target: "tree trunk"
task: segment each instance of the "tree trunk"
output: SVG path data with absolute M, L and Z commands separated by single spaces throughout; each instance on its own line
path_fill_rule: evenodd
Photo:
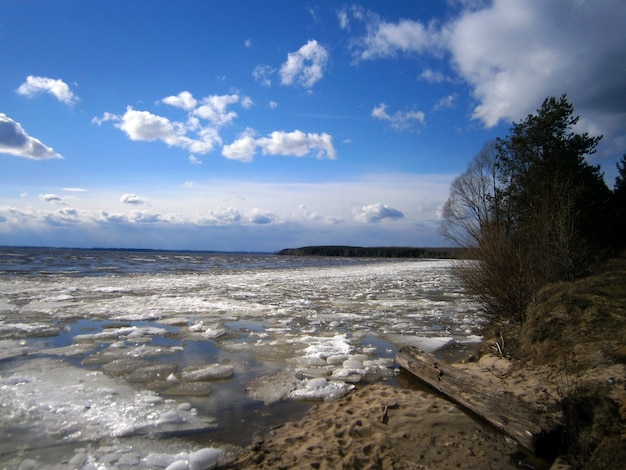
M 528 405 L 513 395 L 494 390 L 480 378 L 455 368 L 412 346 L 400 348 L 396 360 L 398 364 L 453 402 L 487 422 L 504 434 L 515 440 L 523 447 L 534 454 L 538 453 L 538 439 L 553 428 L 544 416 L 531 409 Z

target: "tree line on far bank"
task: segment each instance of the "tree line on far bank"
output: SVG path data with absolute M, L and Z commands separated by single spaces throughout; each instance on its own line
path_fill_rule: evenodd
M 469 164 L 467 170 L 453 181 L 449 197 L 444 206 L 442 233 L 457 246 L 465 249 L 467 257 L 476 261 L 459 264 L 459 273 L 468 288 L 481 302 L 485 310 L 496 323 L 523 323 L 526 310 L 542 287 L 552 282 L 575 279 L 591 273 L 599 262 L 626 249 L 626 154 L 617 166 L 620 173 L 612 190 L 607 186 L 599 166 L 591 166 L 585 158 L 594 153 L 601 138 L 573 132 L 579 118 L 573 115 L 573 107 L 564 94 L 561 98 L 548 97 L 536 113 L 513 125 L 509 135 L 486 144 Z
M 344 246 L 311 246 L 296 248 L 284 249 L 278 252 L 279 255 L 303 256 L 356 257 L 376 257 L 399 258 L 416 258 L 447 259 L 460 257 L 460 253 L 461 249 L 452 247 L 444 248 L 426 248 L 404 247 L 366 247 Z

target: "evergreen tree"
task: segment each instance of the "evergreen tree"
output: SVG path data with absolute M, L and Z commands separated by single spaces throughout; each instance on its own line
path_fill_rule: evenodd
M 560 98 L 547 98 L 537 112 L 518 123 L 514 123 L 509 135 L 485 147 L 470 164 L 467 171 L 453 182 L 450 196 L 444 207 L 442 231 L 448 238 L 469 249 L 470 255 L 479 262 L 467 264 L 461 271 L 462 277 L 473 293 L 477 295 L 489 313 L 507 320 L 523 321 L 526 308 L 540 288 L 548 282 L 573 278 L 586 272 L 606 240 L 611 192 L 604 182 L 600 169 L 587 163 L 586 156 L 594 153 L 601 138 L 573 132 L 579 118 L 573 115 L 573 107 L 564 95 Z M 622 176 L 620 187 L 624 185 Z

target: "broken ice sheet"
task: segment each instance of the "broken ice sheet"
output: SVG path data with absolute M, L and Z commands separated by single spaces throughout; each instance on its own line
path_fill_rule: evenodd
M 153 392 L 137 389 L 116 380 L 100 372 L 92 372 L 85 374 L 85 370 L 47 357 L 34 361 L 27 361 L 8 371 L 4 369 L 0 384 L 0 418 L 5 434 L 10 439 L 3 439 L 9 446 L 14 446 L 14 436 L 19 435 L 21 443 L 25 448 L 34 448 L 62 442 L 83 441 L 92 441 L 104 438 L 137 435 L 199 431 L 216 426 L 216 422 L 211 418 L 178 408 L 176 402 L 164 400 Z M 0 454 L 16 450 L 0 442 Z

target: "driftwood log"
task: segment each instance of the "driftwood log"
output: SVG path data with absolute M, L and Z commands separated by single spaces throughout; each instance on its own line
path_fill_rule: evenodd
M 515 396 L 494 389 L 478 377 L 453 367 L 412 346 L 407 346 L 400 349 L 396 361 L 403 368 L 453 402 L 489 423 L 498 430 L 513 439 L 530 452 L 537 453 L 540 438 L 552 428 L 545 418 Z

